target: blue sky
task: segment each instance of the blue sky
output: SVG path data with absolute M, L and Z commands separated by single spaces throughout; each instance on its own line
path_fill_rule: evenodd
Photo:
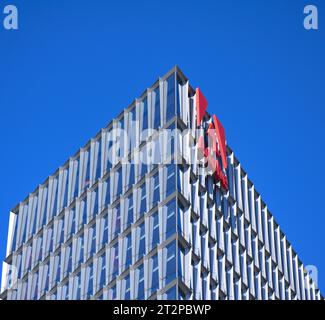
M 200 86 L 209 102 L 209 112 L 217 114 L 226 129 L 227 140 L 304 263 L 317 265 L 319 273 L 319 287 L 325 291 L 324 225 L 325 221 L 323 206 L 325 173 L 323 169 L 325 129 L 323 124 L 325 113 L 325 48 L 323 22 L 325 18 L 325 3 L 319 0 L 312 0 L 319 10 L 319 31 L 308 31 L 303 28 L 303 7 L 310 3 L 306 0 L 246 0 L 212 1 L 170 0 L 159 1 L 49 0 L 9 0 L 0 2 L 1 12 L 5 4 L 16 4 L 19 11 L 19 31 L 6 31 L 0 24 L 0 136 L 2 141 L 0 163 L 2 182 L 0 186 L 0 259 L 4 258 L 9 210 L 22 200 L 71 156 L 147 87 L 177 63 L 195 87 Z

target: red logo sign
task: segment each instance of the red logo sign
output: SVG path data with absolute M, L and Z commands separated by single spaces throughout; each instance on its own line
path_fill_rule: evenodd
M 205 129 L 205 134 L 198 137 L 197 146 L 200 158 L 205 160 L 209 170 L 213 172 L 215 178 L 220 184 L 223 189 L 228 190 L 228 182 L 226 174 L 227 164 L 227 154 L 225 132 L 224 128 L 221 123 L 214 114 L 208 121 L 204 122 L 203 119 L 206 113 L 208 102 L 198 87 L 196 90 L 196 104 L 197 122 L 197 126 Z

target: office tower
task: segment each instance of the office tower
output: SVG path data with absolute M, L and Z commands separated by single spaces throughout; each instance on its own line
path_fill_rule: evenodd
M 193 89 L 179 68 L 175 67 L 132 103 L 22 202 L 10 212 L 7 251 L 3 269 L 1 298 L 10 300 L 23 299 L 109 299 L 239 299 L 321 299 L 320 291 L 300 260 L 226 141 L 225 130 L 218 117 L 208 114 L 208 101 L 200 89 Z

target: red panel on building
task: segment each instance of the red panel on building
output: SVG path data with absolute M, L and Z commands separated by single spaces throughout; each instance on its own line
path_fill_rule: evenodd
M 206 99 L 199 88 L 197 88 L 196 91 L 196 104 L 197 122 L 197 126 L 199 126 L 205 114 L 208 104 L 207 100 Z
M 224 128 L 216 116 L 214 114 L 213 119 L 218 139 L 219 146 L 220 150 L 222 163 L 224 168 L 226 169 L 227 167 L 227 153 L 226 149 L 225 132 Z
M 216 130 L 212 121 L 209 125 L 208 129 L 207 134 L 210 140 L 210 144 L 212 145 L 212 150 L 217 157 L 219 157 L 221 156 L 218 149 L 218 138 L 216 132 Z

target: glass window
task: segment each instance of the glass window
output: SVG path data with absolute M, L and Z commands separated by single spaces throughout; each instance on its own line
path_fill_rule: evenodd
M 92 228 L 93 229 L 91 243 L 91 247 L 90 256 L 93 256 L 96 252 L 96 229 L 94 224 Z
M 86 299 L 89 299 L 93 294 L 93 279 L 94 275 L 93 270 L 93 263 L 92 263 L 88 266 L 87 267 L 87 273 L 89 277 L 89 280 L 87 284 L 86 285 L 87 290 L 86 293 Z
M 167 166 L 167 182 L 166 195 L 167 197 L 171 194 L 176 190 L 176 184 L 175 169 L 175 165 L 173 164 L 171 164 Z
M 69 188 L 68 183 L 68 176 L 69 174 L 67 169 L 65 169 L 65 172 L 67 176 L 66 179 L 62 178 L 66 181 L 64 181 L 63 190 L 63 200 L 62 204 L 63 202 L 62 208 L 59 209 L 61 210 L 66 207 L 67 207 L 68 201 L 68 192 Z
M 194 240 L 193 243 L 193 249 L 195 254 L 198 254 L 198 250 L 199 250 L 197 241 L 195 241 L 196 238 L 197 240 L 199 236 L 198 234 L 199 230 L 198 232 L 198 226 L 199 222 L 195 217 L 194 219 L 191 224 L 192 224 L 192 236 L 193 234 L 192 239 Z
M 126 263 L 127 265 L 131 265 L 132 263 L 132 244 L 131 233 L 127 235 L 126 255 Z
M 197 264 L 193 266 L 193 285 L 194 299 L 197 300 L 201 300 L 202 298 L 202 293 L 200 293 L 198 285 L 198 281 L 200 278 L 201 271 L 198 264 Z
M 32 265 L 31 267 L 32 269 L 41 261 L 42 257 L 42 253 L 41 246 L 42 248 L 43 237 L 41 236 L 38 237 L 33 240 L 32 256 L 33 255 Z M 13 265 L 15 265 L 14 263 Z
M 175 74 L 172 74 L 167 80 L 167 112 L 166 121 L 169 121 L 175 114 Z
M 87 223 L 89 223 L 94 217 L 96 212 L 95 209 L 96 205 L 98 211 L 98 200 L 95 199 L 98 198 L 98 190 L 97 188 L 92 191 L 87 191 L 91 193 L 88 193 L 87 196 L 87 207 L 88 205 L 87 214 L 89 214 L 89 216 L 87 218 Z M 96 203 L 97 201 L 97 205 Z
M 103 245 L 106 245 L 108 242 L 108 215 L 106 212 L 104 219 L 104 228 L 103 241 Z
M 143 131 L 148 129 L 148 104 L 147 97 L 145 97 L 143 101 L 143 122 L 142 129 Z M 140 140 L 145 140 L 146 138 L 146 134 L 145 136 L 142 132 L 141 135 L 142 133 L 142 139 Z
M 44 201 L 44 205 L 41 212 L 42 220 L 42 225 L 45 225 L 46 223 L 46 215 L 48 203 L 48 187 L 46 186 L 43 191 L 43 197 L 45 198 Z
M 31 264 L 32 260 L 31 258 L 32 246 L 30 245 L 26 246 L 24 246 L 23 249 L 22 257 L 24 265 L 23 274 L 27 273 L 26 272 L 31 270 Z
M 116 237 L 117 237 L 121 230 L 121 219 L 120 204 L 117 205 L 117 206 L 112 209 L 111 214 L 110 221 L 111 227 L 111 231 L 110 238 L 113 239 Z
M 47 254 L 53 251 L 54 241 L 54 235 L 53 226 L 51 226 L 48 231 L 50 236 L 49 251 L 48 249 Z
M 98 152 L 98 154 L 96 166 L 95 179 L 96 180 L 98 180 L 101 174 L 101 158 L 102 150 L 101 152 L 102 146 L 102 142 L 100 138 L 98 142 L 97 140 Z
M 58 225 L 59 223 L 58 230 L 58 245 L 62 244 L 64 241 L 64 217 L 63 217 L 59 220 Z
M 99 289 L 101 289 L 105 286 L 106 282 L 106 254 L 103 254 L 100 258 L 102 262 L 102 267 L 100 271 L 99 284 Z
M 130 300 L 131 297 L 130 296 L 131 289 L 130 284 L 130 275 L 128 274 L 122 281 L 126 282 L 125 283 L 125 291 L 124 300 Z
M 117 173 L 116 179 L 117 177 L 117 190 L 116 190 L 117 192 L 115 196 L 115 199 L 114 200 L 122 194 L 122 167 L 120 167 L 117 172 L 116 175 Z
M 196 210 L 195 206 L 196 208 L 197 198 L 197 193 L 195 184 L 192 181 L 191 188 L 191 194 L 192 204 L 193 210 L 195 210 L 196 212 Z
M 116 225 L 115 232 L 114 236 L 116 236 L 120 233 L 121 227 L 121 216 L 120 205 L 118 205 L 113 209 L 114 211 L 115 217 L 116 221 L 115 219 Z
M 81 214 L 80 214 L 82 221 L 80 225 L 79 224 L 79 228 L 83 225 L 87 224 L 87 215 L 86 202 L 87 204 L 86 198 L 83 198 L 80 202 L 80 206 Z
M 139 166 L 139 171 L 140 169 L 139 176 L 139 180 L 145 176 L 148 170 L 148 166 L 146 162 L 147 161 L 140 161 Z M 146 147 L 144 147 L 139 151 L 145 156 L 142 158 L 146 159 L 146 155 L 145 154 L 147 151 Z
M 52 192 L 49 192 L 50 201 L 49 202 L 49 206 L 48 217 L 47 222 L 51 221 L 54 216 L 57 212 L 57 205 L 58 187 L 58 178 L 57 176 L 52 179 L 51 179 L 50 183 L 52 186 L 52 190 L 50 186 L 49 189 Z
M 91 226 L 86 228 L 86 231 L 88 232 L 85 233 L 87 238 L 86 242 L 87 246 L 87 252 L 85 252 L 85 260 L 94 255 L 96 251 L 96 233 L 95 226 L 94 224 Z
M 72 234 L 75 234 L 76 230 L 76 212 L 75 207 L 70 210 L 70 215 L 72 215 L 71 231 Z
M 154 129 L 158 129 L 159 128 L 161 124 L 160 110 L 160 91 L 159 86 L 153 91 L 154 99 Z
M 60 255 L 56 255 L 53 260 L 58 262 L 54 264 L 53 273 L 54 271 L 53 281 L 52 286 L 53 286 L 60 281 L 60 272 L 61 268 Z
M 57 211 L 58 194 L 57 182 L 56 185 L 55 189 L 54 187 L 53 196 L 53 211 L 51 213 L 50 219 L 51 219 L 56 215 Z M 55 179 L 56 181 L 58 180 L 56 179 Z
M 112 153 L 112 148 L 113 144 L 112 137 L 112 132 L 111 129 L 108 133 L 107 131 L 107 148 L 106 152 L 105 167 L 105 173 L 110 171 L 112 167 L 111 157 Z
M 138 227 L 140 228 L 140 232 L 139 247 L 139 258 L 141 258 L 145 253 L 145 224 L 143 223 Z
M 95 216 L 98 212 L 99 203 L 98 202 L 98 187 L 96 187 L 96 188 L 93 192 L 92 196 L 94 197 L 93 202 L 94 202 L 93 206 L 94 206 L 93 212 Z
M 176 112 L 179 117 L 180 114 L 180 99 L 179 84 L 183 85 L 183 82 L 181 78 L 177 74 L 176 92 L 176 105 L 177 107 Z M 194 100 L 190 99 L 189 104 L 189 120 L 190 118 L 188 125 L 192 124 L 193 122 L 192 123 L 193 114 L 192 116 L 193 110 L 193 101 Z
M 169 130 L 168 133 L 167 143 L 168 151 L 168 157 L 171 157 L 174 153 L 175 149 L 175 136 L 174 138 L 175 131 L 174 133 L 175 127 L 175 123 L 174 123 L 168 127 L 167 130 Z M 170 160 L 168 158 L 166 159 Z M 172 164 L 172 161 L 171 162 Z
M 101 210 L 102 210 L 107 207 L 110 203 L 110 179 L 109 177 L 104 181 L 103 186 L 103 191 L 104 189 L 102 196 L 102 201 L 104 208 L 101 208 Z
M 18 222 L 21 229 L 19 234 L 18 237 L 18 243 L 17 247 L 18 247 L 25 241 L 26 233 L 26 227 L 27 223 L 26 223 L 28 211 L 28 207 L 25 203 L 18 214 Z
M 73 198 L 74 198 L 78 197 L 79 187 L 79 163 L 80 161 L 79 156 L 74 162 L 74 171 L 76 176 L 75 183 L 72 190 L 73 190 Z
M 167 214 L 166 233 L 166 239 L 170 236 L 176 232 L 176 202 L 174 199 L 167 204 Z
M 207 238 L 206 237 L 201 235 L 201 250 L 202 248 L 201 253 L 201 257 L 202 263 L 205 267 L 206 266 L 208 261 L 208 257 L 206 256 L 206 252 L 205 248 L 207 240 Z
M 133 194 L 131 194 L 127 199 L 127 205 L 128 203 L 127 212 L 127 218 L 126 216 L 127 227 L 129 227 L 133 222 L 133 211 L 134 207 L 133 202 Z
M 137 270 L 138 276 L 138 283 L 135 284 L 136 291 L 136 299 L 141 300 L 145 299 L 144 298 L 144 266 L 142 265 L 140 265 Z
M 205 214 L 204 216 L 206 208 L 205 207 L 205 197 L 204 195 L 200 195 L 199 197 L 200 211 L 200 216 L 201 222 L 205 227 L 207 222 L 206 220 L 205 222 Z
M 124 130 L 124 114 L 120 120 L 119 119 L 119 124 L 118 125 L 121 130 Z
M 81 273 L 79 272 L 75 277 L 75 282 L 77 290 L 76 291 L 76 300 L 80 300 L 81 298 Z
M 204 272 L 204 274 L 202 276 L 202 282 L 203 300 L 207 300 L 208 299 L 207 292 L 207 291 L 211 289 L 210 288 L 208 285 L 208 276 L 206 272 Z
M 139 190 L 140 190 L 140 214 L 139 212 L 140 217 L 143 216 L 146 211 L 146 195 L 145 184 L 146 183 L 142 184 Z
M 72 245 L 70 242 L 70 244 L 66 250 L 66 254 L 68 255 L 67 273 L 68 274 L 70 274 L 72 271 Z
M 135 106 L 130 110 L 129 114 L 129 118 L 128 133 L 133 132 L 135 132 L 136 124 L 136 108 Z M 128 144 L 128 154 L 136 147 L 135 144 L 135 135 L 131 134 L 128 134 L 127 138 Z
M 123 265 L 122 266 L 122 272 L 129 267 L 132 263 L 132 244 L 131 233 L 129 233 L 125 238 L 125 245 L 124 250 L 126 250 L 125 255 L 125 260 Z
M 152 246 L 149 248 L 151 249 L 156 246 L 159 242 L 159 216 L 158 212 L 156 212 L 152 215 L 153 223 L 153 229 Z
M 90 153 L 88 149 L 85 153 L 86 161 L 87 159 L 86 164 L 86 169 L 85 182 L 84 186 L 85 184 L 84 190 L 83 188 L 82 192 L 90 186 Z
M 126 190 L 132 187 L 132 186 L 135 182 L 135 177 L 134 164 L 130 164 L 129 167 L 130 165 L 130 172 L 129 181 L 127 185 Z
M 34 197 L 33 200 L 34 198 L 33 213 L 33 219 L 32 230 L 32 234 L 35 234 L 36 230 L 37 220 L 37 211 L 38 201 L 38 197 Z
M 158 259 L 158 255 L 156 254 L 149 259 L 149 264 L 152 264 L 152 272 L 149 273 L 149 277 L 151 277 L 151 287 L 147 289 L 148 293 L 148 297 L 149 296 L 155 293 L 159 288 L 159 268 Z
M 115 278 L 118 274 L 119 260 L 118 247 L 118 243 L 116 243 L 111 249 L 111 256 L 110 258 L 112 262 L 109 274 L 109 277 L 110 281 Z
M 158 203 L 160 199 L 159 184 L 159 175 L 158 173 L 154 175 L 152 179 L 153 179 L 153 206 L 157 205 L 157 203 Z
M 175 279 L 176 269 L 176 243 L 174 240 L 173 242 L 168 245 L 167 246 L 166 248 L 167 250 L 166 272 L 166 280 L 165 284 L 167 284 L 173 280 Z

